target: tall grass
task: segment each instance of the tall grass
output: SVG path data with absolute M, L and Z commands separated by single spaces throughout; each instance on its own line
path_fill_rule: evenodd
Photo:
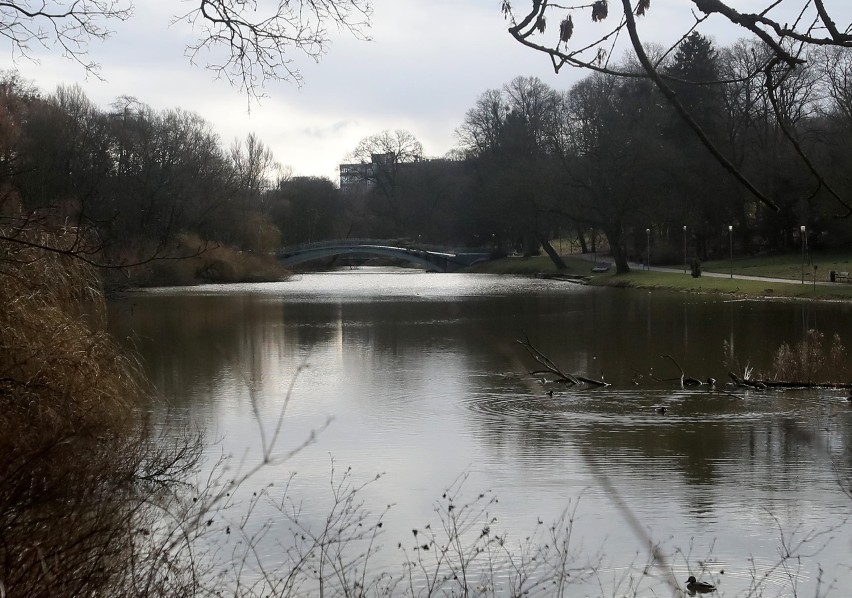
M 106 315 L 104 297 L 96 272 L 73 255 L 74 231 L 16 230 L 0 244 L 0 401 L 0 595 L 37 597 L 42 596 L 125 595 L 140 578 L 155 579 L 157 549 L 145 538 L 145 520 L 151 516 L 158 490 L 169 486 L 193 461 L 198 449 L 194 441 L 158 446 L 142 414 L 150 394 L 137 363 L 120 350 L 104 330 Z M 133 595 L 160 595 L 168 584 L 135 586 Z M 167 581 L 176 587 L 177 574 Z
M 807 331 L 806 338 L 793 345 L 783 343 L 775 352 L 771 368 L 762 377 L 771 380 L 791 380 L 809 383 L 815 383 L 835 381 L 848 382 L 850 371 L 846 350 L 838 334 L 834 333 L 829 344 L 826 343 L 825 335 L 821 332 L 812 329 Z

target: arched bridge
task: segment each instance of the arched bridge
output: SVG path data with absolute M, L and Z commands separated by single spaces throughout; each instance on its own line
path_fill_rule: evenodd
M 282 266 L 291 266 L 323 258 L 341 255 L 360 257 L 381 257 L 402 260 L 430 271 L 441 272 L 452 272 L 479 262 L 491 259 L 491 253 L 472 250 L 438 250 L 432 247 L 428 249 L 413 246 L 397 241 L 365 239 L 343 239 L 281 248 L 275 253 Z

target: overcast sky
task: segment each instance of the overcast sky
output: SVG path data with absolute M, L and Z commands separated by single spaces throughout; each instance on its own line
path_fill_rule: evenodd
M 94 104 L 106 109 L 117 96 L 130 95 L 158 110 L 180 107 L 196 113 L 213 124 L 225 145 L 254 131 L 273 151 L 278 162 L 291 167 L 295 175 L 326 176 L 337 182 L 337 166 L 362 138 L 386 129 L 408 129 L 421 141 L 428 156 L 442 156 L 456 145 L 454 130 L 461 124 L 465 113 L 486 89 L 498 88 L 518 75 L 537 76 L 556 89 L 566 89 L 586 73 L 566 69 L 556 76 L 546 56 L 523 47 L 509 37 L 498 0 L 375 0 L 371 41 L 365 42 L 343 33 L 337 35 L 319 65 L 294 54 L 305 78 L 302 88 L 283 82 L 266 87 L 267 98 L 250 106 L 245 95 L 223 81 L 214 81 L 211 72 L 190 65 L 183 52 L 191 33 L 185 24 L 168 25 L 181 4 L 172 0 L 137 0 L 134 17 L 125 23 L 113 23 L 114 37 L 91 47 L 91 57 L 102 65 L 103 81 L 88 77 L 77 64 L 48 53 L 41 54 L 39 64 L 17 61 L 20 73 L 45 92 L 52 92 L 58 84 L 79 84 Z M 691 17 L 686 0 L 653 0 L 647 17 L 639 21 L 645 41 L 672 42 L 682 34 Z M 728 43 L 742 35 L 735 27 L 717 28 L 705 28 L 719 43 Z M 755 9 L 766 0 L 742 0 L 737 3 L 741 10 Z M 576 30 L 593 26 L 588 19 L 577 23 Z M 548 30 L 558 35 L 558 23 L 551 23 Z M 528 3 L 518 0 L 513 4 L 526 9 Z

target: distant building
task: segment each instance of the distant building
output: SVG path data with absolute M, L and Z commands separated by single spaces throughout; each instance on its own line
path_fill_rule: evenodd
M 391 165 L 395 162 L 395 157 L 393 153 L 387 153 L 383 154 L 371 154 L 371 163 L 363 163 L 339 164 L 340 189 L 344 191 L 352 190 L 360 186 L 372 186 L 375 182 L 376 175 L 378 167 Z

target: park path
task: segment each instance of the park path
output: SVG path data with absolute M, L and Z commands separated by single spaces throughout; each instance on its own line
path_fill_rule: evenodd
M 730 278 L 742 280 L 758 281 L 787 284 L 797 284 L 814 285 L 813 281 L 806 278 L 803 284 L 801 279 L 797 280 L 793 279 L 746 275 L 734 273 L 732 277 L 730 272 L 715 272 L 702 270 L 702 276 L 718 278 Z M 649 270 L 653 271 L 684 274 L 683 268 L 678 268 L 651 266 Z M 629 263 L 631 270 L 642 270 L 644 265 L 637 263 Z M 825 285 L 838 284 L 826 281 L 817 281 L 816 285 Z M 686 275 L 692 275 L 688 271 Z
M 717 278 L 731 278 L 739 280 L 759 281 L 764 282 L 786 284 L 795 284 L 802 285 L 801 279 L 792 279 L 736 274 L 735 272 L 732 277 L 730 272 L 715 272 L 702 270 L 702 276 Z M 635 262 L 627 262 L 632 271 L 640 271 L 649 269 L 650 271 L 680 274 L 684 274 L 684 267 L 678 267 L 652 266 L 648 268 L 644 264 Z M 580 257 L 593 263 L 595 257 L 591 254 L 575 254 L 571 257 Z M 830 286 L 839 283 L 833 283 L 829 281 L 816 281 L 816 286 Z M 814 285 L 814 282 L 806 277 L 803 285 Z M 687 270 L 685 275 L 689 276 L 692 274 Z M 615 266 L 611 262 L 607 262 L 613 267 Z M 598 263 L 602 263 L 599 258 Z

